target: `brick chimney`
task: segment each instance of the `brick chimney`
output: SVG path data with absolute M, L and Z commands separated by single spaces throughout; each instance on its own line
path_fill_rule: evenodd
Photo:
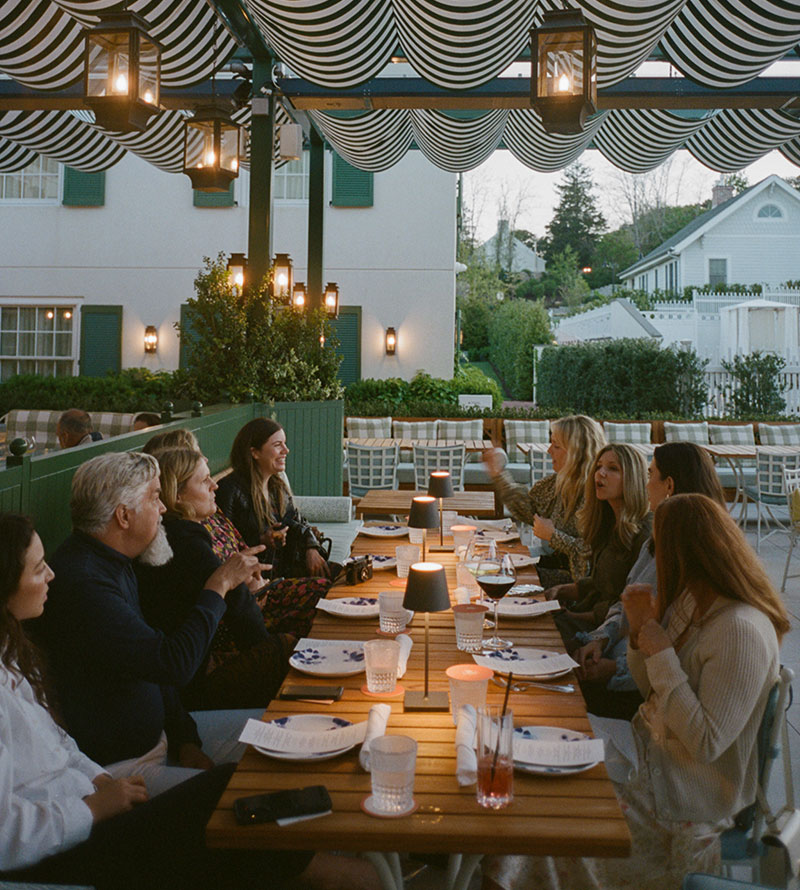
M 711 205 L 712 209 L 734 197 L 734 185 L 726 184 L 723 178 L 721 177 L 714 185 L 712 189 L 712 196 Z

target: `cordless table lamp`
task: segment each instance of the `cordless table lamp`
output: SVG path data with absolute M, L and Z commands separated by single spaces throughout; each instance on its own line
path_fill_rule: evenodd
M 408 520 L 408 524 L 409 528 L 419 528 L 423 530 L 422 547 L 422 561 L 425 562 L 426 556 L 426 530 L 430 528 L 436 528 L 438 521 L 435 501 L 434 497 L 425 495 L 412 498 L 411 507 Z
M 438 547 L 432 546 L 430 551 L 443 551 L 453 549 L 451 548 L 446 548 L 443 543 L 443 499 L 454 496 L 454 491 L 451 476 L 448 471 L 432 471 L 429 477 L 428 495 L 438 499 L 439 523 L 440 538 Z
M 404 709 L 409 710 L 449 710 L 449 700 L 447 691 L 429 691 L 429 613 L 449 610 L 451 607 L 444 567 L 440 564 L 422 562 L 410 566 L 403 604 L 403 608 L 424 613 L 425 622 L 425 656 L 424 691 L 408 690 L 404 698 Z

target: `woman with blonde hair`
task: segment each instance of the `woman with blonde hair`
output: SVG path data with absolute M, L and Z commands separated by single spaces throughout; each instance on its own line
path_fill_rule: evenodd
M 603 621 L 610 606 L 619 599 L 627 576 L 638 557 L 642 546 L 650 534 L 651 526 L 646 485 L 646 464 L 641 454 L 629 445 L 615 444 L 602 447 L 596 456 L 586 487 L 584 502 L 578 517 L 578 525 L 585 545 L 591 553 L 591 571 L 589 576 L 572 583 L 551 588 L 544 593 L 548 599 L 556 598 L 569 609 L 556 617 L 556 622 L 569 648 L 575 632 L 594 629 Z
M 656 511 L 654 527 L 658 589 L 655 599 L 649 584 L 630 585 L 622 597 L 630 628 L 628 663 L 645 700 L 632 722 L 607 721 L 607 762 L 633 840 L 629 859 L 534 859 L 514 856 L 487 864 L 485 886 L 506 888 L 601 888 L 611 890 L 675 890 L 687 872 L 716 872 L 719 861 L 719 833 L 730 825 L 734 815 L 756 800 L 758 775 L 758 732 L 769 694 L 778 677 L 780 640 L 790 627 L 785 608 L 751 547 L 724 507 L 702 494 L 679 494 L 663 501 Z
M 529 489 L 514 482 L 510 474 L 503 471 L 504 461 L 500 449 L 484 452 L 484 462 L 498 494 L 513 518 L 531 525 L 535 535 L 549 545 L 554 554 L 541 557 L 538 568 L 541 578 L 547 579 L 546 587 L 569 576 L 574 582 L 586 574 L 586 554 L 577 523 L 577 515 L 583 501 L 587 477 L 597 452 L 607 442 L 600 423 L 585 415 L 572 415 L 551 422 L 551 442 L 548 451 L 551 457 L 554 473 L 538 481 Z

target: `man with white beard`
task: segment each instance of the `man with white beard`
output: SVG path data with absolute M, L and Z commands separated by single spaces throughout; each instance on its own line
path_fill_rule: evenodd
M 57 709 L 82 751 L 116 777 L 138 774 L 144 777 L 151 797 L 215 763 L 202 749 L 196 723 L 180 703 L 178 690 L 192 678 L 203 661 L 225 609 L 225 594 L 243 582 L 247 582 L 263 568 L 254 554 L 264 547 L 249 548 L 211 574 L 185 622 L 169 635 L 151 628 L 142 617 L 132 561 L 137 558 L 155 566 L 168 562 L 172 555 L 160 518 L 166 509 L 160 499 L 159 464 L 151 455 L 124 452 L 99 455 L 80 466 L 74 475 L 70 503 L 73 531 L 49 561 L 54 572 L 44 613 L 32 630 L 45 651 L 55 689 Z M 217 762 L 234 759 L 236 739 L 247 712 L 214 712 L 213 742 L 217 743 Z

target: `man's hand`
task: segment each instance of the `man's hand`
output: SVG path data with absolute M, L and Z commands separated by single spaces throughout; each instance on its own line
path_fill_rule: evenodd
M 194 743 L 188 742 L 181 745 L 178 755 L 178 760 L 180 767 L 206 770 L 214 767 L 214 762 Z
M 321 553 L 315 549 L 311 548 L 306 551 L 306 562 L 310 576 L 315 577 L 330 577 L 330 573 L 328 565 Z
M 97 790 L 83 799 L 92 813 L 93 823 L 97 823 L 117 815 L 131 810 L 135 806 L 148 800 L 148 796 L 144 781 L 141 776 L 133 776 L 128 778 L 114 779 L 104 775 L 99 784 L 95 781 Z
M 265 567 L 258 560 L 256 555 L 265 549 L 263 545 L 247 548 L 231 556 L 228 560 L 215 570 L 205 583 L 205 589 L 213 590 L 224 598 L 228 591 L 243 583 L 249 586 L 258 582 L 263 586 L 262 572 Z

